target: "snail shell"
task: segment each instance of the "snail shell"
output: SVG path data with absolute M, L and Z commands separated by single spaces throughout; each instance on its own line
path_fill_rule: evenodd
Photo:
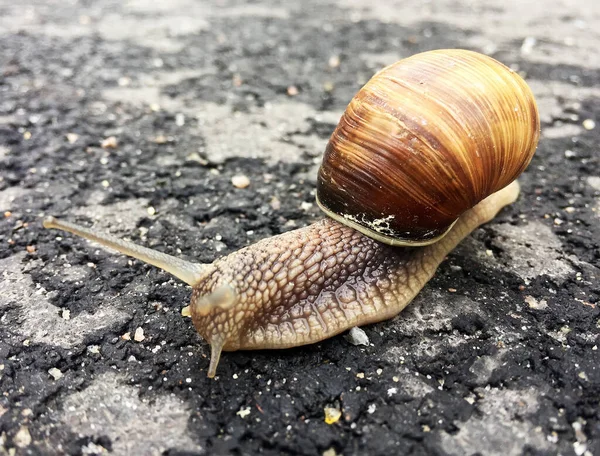
M 375 239 L 393 245 L 425 245 L 433 243 L 445 235 L 460 215 L 488 196 L 509 184 L 526 168 L 536 150 L 540 130 L 539 117 L 533 94 L 522 78 L 509 68 L 490 57 L 466 50 L 439 50 L 418 54 L 382 69 L 352 99 L 328 143 L 317 180 L 317 202 L 330 217 L 354 228 Z

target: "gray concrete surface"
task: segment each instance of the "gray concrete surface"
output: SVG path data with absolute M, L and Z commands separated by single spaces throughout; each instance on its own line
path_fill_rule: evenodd
M 600 286 L 600 53 L 600 3 L 589 1 L 380 1 L 340 0 L 289 2 L 102 0 L 94 1 L 0 0 L 0 401 L 0 454 L 172 455 L 195 454 L 363 454 L 518 455 L 523 454 L 600 455 Z M 518 202 L 461 244 L 418 298 L 397 319 L 364 328 L 371 345 L 356 347 L 340 336 L 316 345 L 289 350 L 224 354 L 216 380 L 206 379 L 208 348 L 181 314 L 191 290 L 164 273 L 69 236 L 41 229 L 43 215 L 53 214 L 98 227 L 175 255 L 206 262 L 267 236 L 310 223 L 321 216 L 314 202 L 314 180 L 321 152 L 348 100 L 377 69 L 398 59 L 427 49 L 461 47 L 488 53 L 522 73 L 536 94 L 543 123 L 539 151 L 521 179 L 524 193 Z M 250 177 L 250 187 L 237 190 L 230 179 L 240 173 Z M 325 423 L 327 407 L 343 412 L 336 424 Z

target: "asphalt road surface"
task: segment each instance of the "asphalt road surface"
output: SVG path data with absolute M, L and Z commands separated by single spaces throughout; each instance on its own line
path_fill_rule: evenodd
M 376 1 L 344 0 L 287 2 L 104 0 L 85 1 L 0 0 L 0 454 L 169 455 L 237 454 L 368 455 L 411 454 L 600 455 L 600 53 L 600 3 L 591 1 Z M 322 217 L 314 201 L 316 170 L 325 145 L 343 109 L 359 87 L 384 65 L 421 51 L 449 47 L 472 49 L 495 57 L 523 74 L 538 99 L 543 131 L 538 152 L 521 179 L 522 197 L 492 222 L 477 230 L 444 261 L 435 277 L 409 307 L 395 319 L 364 328 L 370 345 L 354 346 L 342 335 L 315 345 L 286 350 L 224 353 L 216 379 L 207 379 L 209 348 L 180 312 L 190 298 L 190 288 L 160 270 L 41 226 L 44 215 L 52 214 L 102 229 L 183 258 L 207 262 L 268 236 L 308 224 Z M 232 178 L 243 174 L 250 182 L 246 189 L 233 186 Z M 329 409 L 341 411 L 339 419 L 325 422 Z

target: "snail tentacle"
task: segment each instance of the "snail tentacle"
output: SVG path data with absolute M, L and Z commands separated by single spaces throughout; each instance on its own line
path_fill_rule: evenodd
M 105 233 L 100 233 L 94 230 L 72 223 L 59 220 L 54 217 L 47 217 L 42 224 L 46 228 L 51 228 L 63 230 L 95 242 L 129 256 L 133 257 L 162 269 L 192 286 L 201 281 L 204 276 L 207 269 L 206 265 L 199 263 L 194 263 L 151 249 L 136 244 Z
M 207 376 L 210 378 L 215 378 L 216 372 L 220 359 L 221 353 L 225 344 L 225 342 L 221 340 L 215 340 L 210 343 L 211 352 L 211 356 Z

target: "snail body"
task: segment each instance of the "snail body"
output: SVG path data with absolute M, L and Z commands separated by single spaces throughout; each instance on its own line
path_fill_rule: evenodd
M 49 218 L 44 221 L 45 228 L 58 228 L 89 239 L 166 270 L 193 287 L 191 302 L 183 313 L 190 316 L 197 331 L 211 346 L 211 357 L 208 375 L 214 377 L 221 351 L 288 348 L 317 342 L 354 327 L 389 319 L 405 308 L 434 274 L 438 266 L 452 249 L 466 236 L 481 224 L 493 218 L 502 207 L 513 202 L 519 194 L 519 187 L 516 181 L 466 212 L 445 236 L 434 244 L 417 248 L 405 248 L 386 245 L 332 219 L 324 219 L 306 227 L 265 239 L 208 264 L 191 263 L 105 234 L 100 234 L 74 224 Z
M 399 120 L 391 115 L 385 92 L 378 84 L 367 83 L 351 103 L 329 143 L 319 175 L 318 200 L 321 207 L 332 216 L 306 227 L 266 239 L 208 264 L 193 263 L 70 223 L 47 218 L 44 227 L 65 230 L 164 269 L 192 286 L 191 303 L 183 312 L 191 317 L 198 332 L 212 346 L 208 377 L 214 377 L 222 350 L 284 348 L 317 342 L 353 327 L 392 318 L 408 305 L 432 276 L 447 254 L 468 234 L 518 197 L 519 186 L 515 179 L 530 161 L 539 137 L 539 120 L 531 92 L 519 77 L 493 59 L 467 51 L 436 51 L 409 58 L 427 62 L 421 76 L 432 86 L 453 84 L 451 68 L 458 67 L 463 79 L 469 76 L 476 87 L 475 101 L 462 101 L 463 110 L 454 106 L 468 96 L 467 85 L 450 96 L 456 104 L 438 102 L 428 105 L 442 117 L 444 108 L 454 127 L 444 126 L 440 120 L 434 133 L 425 133 L 419 126 L 414 133 L 405 128 L 420 116 L 412 114 Z M 398 91 L 408 90 L 397 77 L 402 61 L 376 74 L 374 81 L 390 72 Z M 423 208 L 419 209 L 414 202 L 422 193 L 424 179 L 433 179 L 433 197 L 424 197 Z M 362 199 L 381 200 L 386 192 L 393 203 L 382 202 L 381 209 L 373 210 L 371 202 L 361 210 L 355 205 Z M 360 164 L 375 170 L 372 176 L 356 171 L 356 182 L 349 177 Z M 475 116 L 476 126 L 469 125 L 468 118 L 475 105 L 483 106 Z M 497 175 L 485 178 L 473 169 L 480 166 Z M 365 183 L 370 187 L 366 193 L 353 190 L 355 183 Z M 441 177 L 448 177 L 451 190 L 442 190 Z M 419 190 L 405 190 L 400 187 L 419 183 Z M 465 130 L 470 139 L 461 142 L 457 139 Z M 394 245 L 427 245 L 419 248 L 401 248 Z M 390 143 L 397 151 L 397 163 L 391 158 L 396 152 L 387 148 Z M 440 98 L 444 91 L 438 88 L 430 93 Z M 436 60 L 442 76 L 435 78 Z M 452 142 L 443 146 L 439 138 L 446 138 Z M 411 218 L 412 224 L 401 220 L 404 214 Z M 462 158 L 452 159 L 454 148 Z M 426 123 L 436 122 L 434 112 Z M 477 149 L 469 155 L 470 143 Z M 439 205 L 445 202 L 451 207 L 445 209 Z M 382 179 L 379 185 L 369 180 Z M 384 112 L 376 114 L 378 105 Z M 404 103 L 412 100 L 407 94 Z

